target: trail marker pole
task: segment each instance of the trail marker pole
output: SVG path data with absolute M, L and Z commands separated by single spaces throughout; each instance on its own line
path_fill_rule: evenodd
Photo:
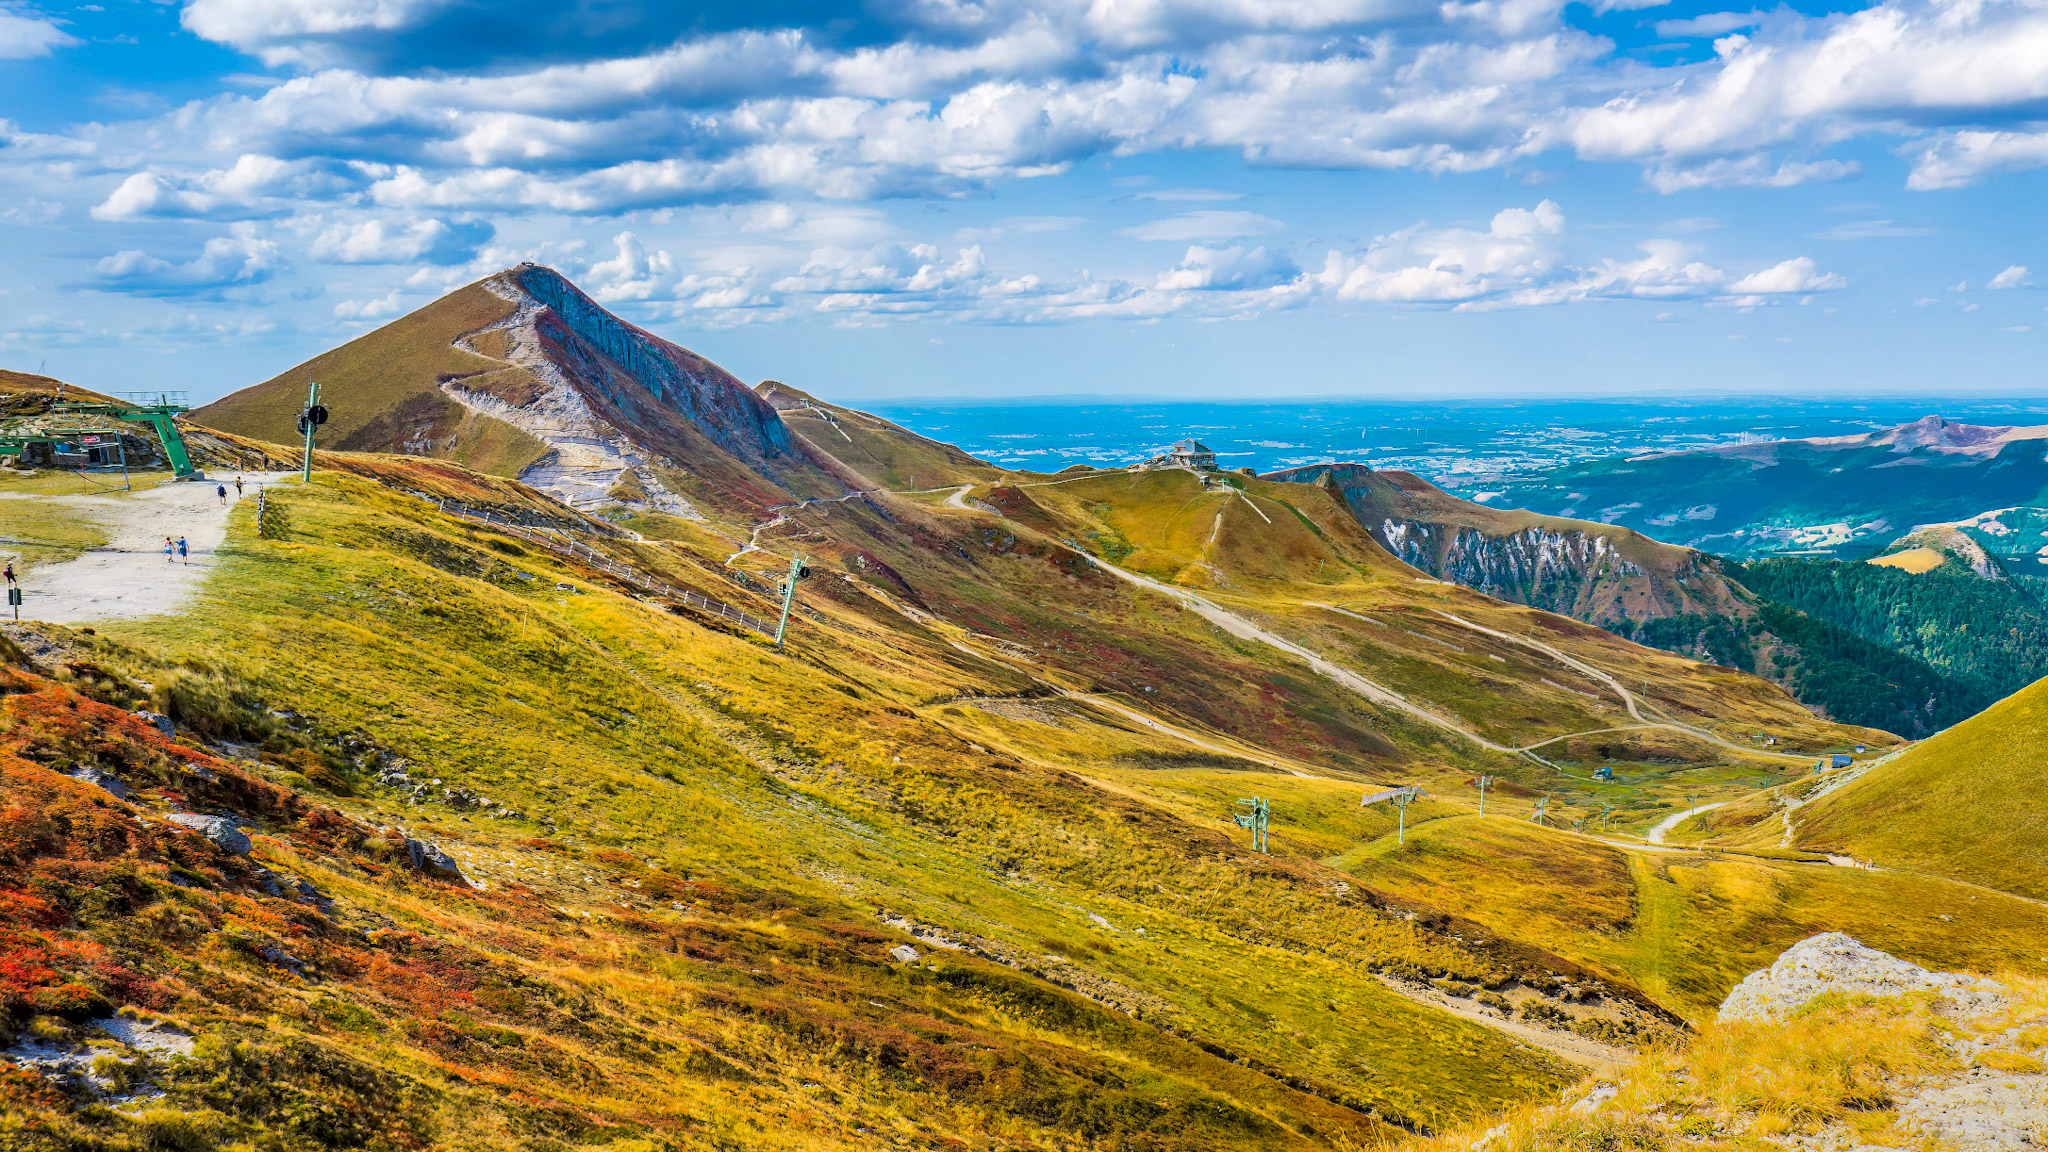
M 1479 775 L 1477 779 L 1479 794 L 1479 815 L 1483 817 L 1485 813 L 1485 806 L 1486 790 L 1493 781 L 1493 777 L 1486 775 Z

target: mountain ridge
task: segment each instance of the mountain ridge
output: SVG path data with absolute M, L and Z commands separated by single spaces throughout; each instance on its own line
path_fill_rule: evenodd
M 767 403 L 717 364 L 609 313 L 552 268 L 523 264 L 475 282 L 271 380 L 231 394 L 192 413 L 193 420 L 236 433 L 285 442 L 308 376 L 319 376 L 333 420 L 329 443 L 344 450 L 393 452 L 447 458 L 522 479 L 580 509 L 622 505 L 691 519 L 745 517 L 775 504 L 847 491 L 847 479 L 799 442 Z

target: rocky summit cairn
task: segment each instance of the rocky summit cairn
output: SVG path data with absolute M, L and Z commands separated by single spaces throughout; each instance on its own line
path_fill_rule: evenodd
M 1972 1012 L 1993 1007 L 2001 998 L 2003 986 L 1985 978 L 1934 972 L 1862 944 L 1845 934 L 1832 932 L 1813 936 L 1786 950 L 1771 967 L 1751 973 L 1732 990 L 1719 1009 L 1720 1020 L 1781 1020 L 1828 991 L 1875 997 L 1899 996 L 1930 990 L 1962 1011 Z

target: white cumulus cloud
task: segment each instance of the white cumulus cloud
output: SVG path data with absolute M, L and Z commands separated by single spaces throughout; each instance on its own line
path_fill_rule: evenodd
M 54 21 L 33 11 L 7 6 L 0 6 L 0 59 L 29 59 L 47 55 L 56 49 L 78 45 L 82 41 L 60 29 Z
M 249 225 L 238 225 L 230 235 L 211 238 L 191 261 L 180 263 L 164 260 L 140 250 L 125 250 L 101 259 L 95 267 L 93 286 L 104 290 L 140 295 L 174 296 L 216 294 L 224 289 L 262 283 L 276 273 L 280 262 L 274 243 L 257 236 Z
M 468 262 L 495 233 L 489 222 L 451 223 L 438 219 L 391 219 L 379 218 L 330 225 L 318 233 L 308 245 L 308 254 L 318 261 L 341 264 L 397 264 L 420 263 L 448 265 Z
M 1815 260 L 1803 256 L 1786 260 L 1743 277 L 1729 286 L 1729 292 L 1739 295 L 1793 294 L 1837 290 L 1846 287 L 1847 281 L 1839 274 L 1818 272 Z

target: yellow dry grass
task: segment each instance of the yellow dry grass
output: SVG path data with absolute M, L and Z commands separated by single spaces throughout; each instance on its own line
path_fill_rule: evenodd
M 1872 565 L 1897 568 L 1915 574 L 1922 574 L 1940 567 L 1947 560 L 1943 554 L 1931 548 L 1921 546 L 1870 559 L 1866 562 Z

